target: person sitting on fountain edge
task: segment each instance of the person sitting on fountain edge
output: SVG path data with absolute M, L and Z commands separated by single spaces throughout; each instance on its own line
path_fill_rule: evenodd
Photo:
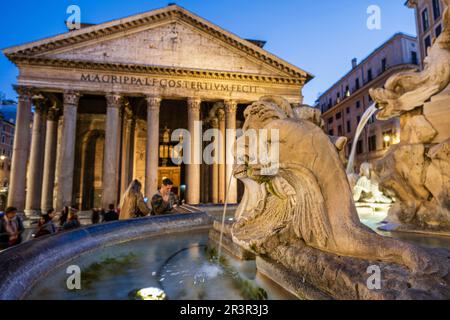
M 171 190 L 173 186 L 173 182 L 169 179 L 164 179 L 160 188 L 158 192 L 153 196 L 151 201 L 152 211 L 152 215 L 162 215 L 172 213 L 177 210 L 177 205 L 178 201 L 177 197 Z
M 22 234 L 24 231 L 24 226 L 21 218 L 17 214 L 17 209 L 14 207 L 8 207 L 5 211 L 5 215 L 0 220 L 0 250 L 1 250 L 20 244 L 22 241 Z

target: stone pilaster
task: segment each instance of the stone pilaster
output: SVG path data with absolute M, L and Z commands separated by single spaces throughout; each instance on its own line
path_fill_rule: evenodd
M 13 151 L 12 157 L 11 174 L 7 205 L 17 208 L 20 213 L 25 209 L 25 196 L 26 176 L 28 155 L 29 151 L 30 138 L 31 107 L 32 91 L 30 88 L 17 86 L 15 89 L 19 95 L 17 109 Z
M 187 166 L 187 187 L 186 200 L 188 204 L 200 204 L 200 164 L 202 160 L 201 153 L 201 135 L 202 133 L 200 129 L 196 124 L 198 124 L 200 120 L 200 114 L 201 100 L 197 98 L 188 98 L 188 130 L 191 136 L 190 158 L 190 162 Z
M 44 158 L 43 181 L 42 187 L 41 208 L 43 212 L 53 208 L 53 197 L 55 177 L 56 164 L 57 144 L 58 126 L 59 110 L 55 108 L 50 108 L 47 115 L 46 130 L 46 134 L 45 145 Z
M 145 193 L 147 198 L 151 199 L 153 195 L 157 192 L 158 186 L 159 151 L 159 122 L 161 98 L 156 96 L 146 96 L 147 106 L 147 134 L 146 157 L 146 170 Z
M 59 165 L 57 180 L 58 186 L 58 190 L 56 202 L 56 210 L 58 211 L 62 210 L 64 206 L 72 206 L 73 202 L 72 196 L 73 188 L 73 177 L 75 153 L 76 128 L 77 122 L 77 110 L 80 97 L 80 93 L 75 91 L 64 91 L 63 114 L 63 122 L 61 142 Z
M 227 132 L 226 137 L 226 183 L 231 185 L 227 186 L 229 192 L 227 201 L 230 203 L 237 203 L 237 180 L 232 176 L 234 164 L 233 148 L 235 147 L 236 137 L 236 119 L 237 103 L 234 101 L 228 100 L 230 101 L 225 101 L 226 125 Z
M 120 129 L 120 111 L 122 100 L 122 96 L 114 93 L 106 94 L 107 106 L 106 124 L 105 133 L 105 143 L 103 165 L 103 179 L 102 184 L 103 188 L 102 199 L 102 208 L 108 208 L 109 204 L 117 205 L 118 191 L 118 152 L 120 145 L 119 135 Z

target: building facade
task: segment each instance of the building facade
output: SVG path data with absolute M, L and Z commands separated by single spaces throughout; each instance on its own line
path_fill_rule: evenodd
M 0 101 L 0 210 L 5 210 L 6 200 L 8 192 L 11 168 L 11 163 L 13 147 L 15 125 L 14 122 L 15 112 L 13 111 L 16 107 L 16 104 L 12 101 Z
M 442 18 L 444 7 L 442 0 L 407 0 L 406 5 L 410 8 L 415 8 L 416 24 L 416 28 L 418 36 L 418 41 L 422 59 L 421 63 L 423 63 L 423 59 L 427 56 L 427 51 L 437 37 L 441 34 L 443 27 L 442 22 Z
M 395 73 L 404 70 L 417 69 L 420 59 L 420 53 L 416 38 L 399 32 L 374 51 L 365 59 L 358 64 L 355 58 L 352 62 L 352 69 L 329 89 L 319 97 L 318 102 L 325 124 L 325 131 L 332 136 L 345 136 L 348 140 L 346 155 L 349 156 L 353 143 L 357 143 L 357 157 L 355 162 L 356 170 L 362 162 L 369 162 L 380 158 L 391 144 L 399 141 L 400 125 L 397 119 L 386 121 L 377 121 L 374 114 L 357 142 L 353 141 L 356 133 L 357 127 L 364 113 L 373 103 L 369 94 L 369 89 L 383 86 L 387 79 Z
M 238 129 L 243 120 L 243 110 L 251 103 L 266 95 L 282 95 L 294 104 L 302 103 L 302 87 L 313 76 L 262 49 L 263 42 L 244 40 L 176 5 L 170 5 L 164 8 L 113 21 L 91 26 L 39 41 L 6 49 L 2 52 L 21 69 L 16 88 L 19 96 L 9 198 L 7 203 L 29 214 L 52 207 L 75 206 L 82 209 L 116 204 L 132 179 L 142 181 L 146 197 L 152 197 L 163 177 L 170 177 L 176 182 L 175 189 L 189 204 L 225 202 L 226 181 L 231 181 L 229 203 L 237 202 L 240 188 L 236 180 L 231 177 L 233 165 L 232 161 L 208 164 L 192 160 L 190 164 L 177 165 L 168 160 L 175 150 L 167 137 L 177 129 L 187 129 L 191 134 L 191 159 L 203 148 L 202 133 L 209 128 L 217 128 L 223 133 L 228 129 Z M 33 103 L 35 109 L 30 149 L 28 143 L 29 111 Z M 219 150 L 225 150 L 235 140 L 224 135 L 216 142 Z

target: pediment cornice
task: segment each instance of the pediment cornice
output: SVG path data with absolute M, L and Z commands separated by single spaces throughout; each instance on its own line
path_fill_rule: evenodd
M 211 70 L 203 70 L 161 66 L 149 66 L 134 64 L 108 63 L 69 60 L 22 56 L 16 56 L 15 61 L 18 65 L 25 66 L 25 65 L 64 68 L 85 70 L 110 71 L 126 72 L 140 74 L 145 74 L 186 77 L 191 77 L 209 79 L 236 81 L 261 82 L 268 83 L 294 85 L 298 85 L 303 86 L 305 83 L 305 79 L 296 77 L 282 77 L 266 75 L 251 74 Z
M 166 21 L 182 21 L 189 24 L 238 49 L 245 54 L 257 59 L 278 70 L 287 77 L 302 79 L 305 83 L 314 77 L 305 71 L 281 59 L 248 41 L 238 37 L 231 33 L 176 5 L 172 5 L 165 8 L 148 12 L 117 20 L 96 25 L 38 41 L 6 49 L 3 52 L 10 60 L 16 63 L 27 58 L 31 61 L 38 62 L 48 61 L 48 59 L 41 58 L 42 61 L 38 61 L 42 55 L 65 48 L 86 43 L 93 40 L 111 36 L 147 26 L 148 25 L 157 24 Z M 147 66 L 141 66 L 141 68 L 150 68 Z

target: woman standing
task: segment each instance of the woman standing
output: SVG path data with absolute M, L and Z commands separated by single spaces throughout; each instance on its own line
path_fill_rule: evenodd
M 120 203 L 120 213 L 119 220 L 124 220 L 146 216 L 150 214 L 151 210 L 147 206 L 144 200 L 144 198 L 141 192 L 142 185 L 138 180 L 134 180 L 127 189 L 124 194 Z

